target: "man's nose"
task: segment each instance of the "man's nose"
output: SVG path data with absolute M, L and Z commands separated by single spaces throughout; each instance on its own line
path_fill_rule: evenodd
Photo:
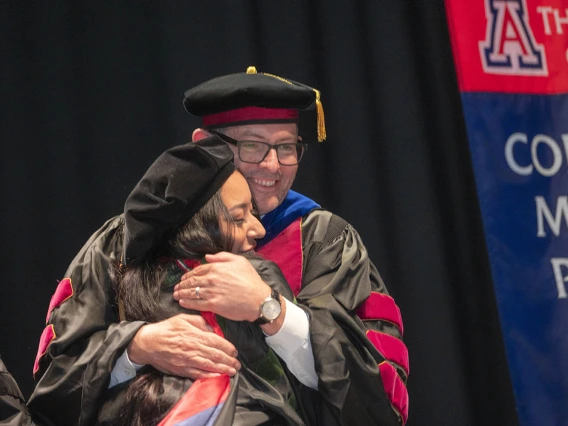
M 278 171 L 280 167 L 280 165 L 278 161 L 277 152 L 275 148 L 274 147 L 269 150 L 264 160 L 260 163 L 262 167 L 266 168 L 268 171 L 273 172 L 273 173 Z

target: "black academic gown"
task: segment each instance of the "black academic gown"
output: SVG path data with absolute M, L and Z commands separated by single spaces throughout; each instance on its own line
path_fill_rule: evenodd
M 266 425 L 299 426 L 305 425 L 303 417 L 304 405 L 312 406 L 319 397 L 317 393 L 305 387 L 291 374 L 265 341 L 264 335 L 259 325 L 244 321 L 233 321 L 217 316 L 216 321 L 220 326 L 226 339 L 235 345 L 242 368 L 231 381 L 231 391 L 220 415 L 215 422 L 215 426 L 255 426 Z M 181 308 L 179 304 L 173 297 L 173 289 L 185 272 L 176 261 L 162 261 L 166 273 L 162 283 L 158 308 L 152 311 L 152 321 L 159 321 L 182 313 L 200 315 L 199 311 L 192 311 Z M 108 426 L 116 425 L 119 411 L 125 402 L 125 395 L 131 380 L 115 387 L 106 393 L 98 418 L 97 424 Z M 249 259 L 265 283 L 278 290 L 283 297 L 293 301 L 293 296 L 278 267 L 273 263 L 257 258 Z M 163 393 L 155 396 L 159 403 L 167 405 L 172 401 L 177 401 L 194 382 L 190 379 L 173 376 L 164 375 Z M 155 371 L 154 374 L 164 374 Z
M 344 220 L 323 210 L 315 210 L 302 217 L 302 288 L 297 297 L 298 305 L 310 314 L 310 334 L 318 379 L 319 398 L 306 399 L 310 402 L 303 405 L 307 423 L 327 426 L 362 424 L 392 426 L 402 424 L 402 418 L 392 404 L 385 390 L 378 364 L 385 363 L 385 357 L 366 337 L 367 331 L 374 329 L 401 339 L 401 330 L 387 321 L 379 320 L 362 322 L 357 316 L 357 309 L 369 296 L 372 291 L 385 294 L 386 289 L 357 232 Z M 87 425 L 96 423 L 99 408 L 102 404 L 113 366 L 143 322 L 119 322 L 114 295 L 109 285 L 108 270 L 110 262 L 121 252 L 120 217 L 114 217 L 95 233 L 74 260 L 66 274 L 74 283 L 74 296 L 54 310 L 49 321 L 59 332 L 39 361 L 40 368 L 36 376 L 39 381 L 28 405 L 33 415 L 47 425 Z M 403 386 L 406 381 L 406 373 L 397 367 L 396 372 Z
M 28 403 L 30 410 L 38 421 L 45 425 L 73 425 L 112 424 L 120 409 L 129 382 L 107 391 L 111 373 L 117 360 L 145 321 L 119 321 L 117 304 L 114 293 L 110 288 L 109 267 L 121 250 L 122 240 L 122 217 L 117 217 L 108 221 L 86 244 L 71 265 L 66 275 L 73 284 L 73 295 L 54 309 L 47 325 L 55 330 L 55 337 L 40 360 L 36 377 L 39 381 Z M 300 414 L 304 403 L 309 403 L 318 394 L 304 387 L 290 374 L 266 344 L 260 327 L 254 324 L 222 320 L 226 338 L 237 347 L 243 368 L 232 381 L 233 389 L 227 405 L 228 414 L 216 424 L 250 426 L 267 424 L 296 425 L 304 424 Z M 293 299 L 277 266 L 264 260 L 250 259 L 265 282 L 278 288 L 284 296 Z M 163 287 L 161 306 L 166 310 L 165 317 L 185 312 L 172 297 L 173 287 Z M 170 377 L 166 380 L 166 392 L 176 392 L 190 387 L 192 380 Z M 274 365 L 266 371 L 267 359 Z M 262 376 L 273 373 L 274 377 L 267 378 Z
M 303 265 L 302 286 L 296 297 L 299 306 L 308 312 L 310 320 L 310 337 L 315 360 L 315 367 L 319 379 L 318 388 L 322 401 L 315 414 L 319 425 L 380 425 L 391 426 L 403 424 L 402 417 L 392 404 L 382 380 L 378 365 L 386 361 L 385 357 L 367 337 L 367 332 L 372 329 L 401 340 L 401 331 L 397 325 L 381 319 L 361 321 L 357 315 L 358 309 L 372 292 L 389 294 L 376 268 L 370 260 L 366 249 L 355 229 L 343 219 L 325 210 L 317 209 L 302 217 L 301 229 Z M 396 373 L 404 387 L 407 377 L 406 372 L 396 364 Z

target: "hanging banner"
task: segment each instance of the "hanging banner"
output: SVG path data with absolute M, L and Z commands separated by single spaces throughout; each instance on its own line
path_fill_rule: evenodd
M 446 0 L 446 9 L 466 125 L 496 297 L 520 425 L 525 426 L 568 425 L 568 79 L 568 0 Z

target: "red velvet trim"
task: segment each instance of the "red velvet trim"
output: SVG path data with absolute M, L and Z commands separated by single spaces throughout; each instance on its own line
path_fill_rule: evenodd
M 214 377 L 197 379 L 176 404 L 160 422 L 157 426 L 204 425 L 210 425 L 217 424 L 215 421 L 218 417 L 221 408 L 229 396 L 231 389 L 229 376 L 225 374 Z
M 217 321 L 214 313 L 206 311 L 202 311 L 201 314 L 209 325 L 213 328 L 214 333 L 221 337 L 225 338 L 224 334 Z
M 268 243 L 257 251 L 264 257 L 276 263 L 281 270 L 295 296 L 300 292 L 302 285 L 302 264 L 303 260 L 301 230 L 301 218 L 298 218 Z
M 214 114 L 208 115 L 202 117 L 203 126 L 206 127 L 227 125 L 247 121 L 256 121 L 293 120 L 298 120 L 298 110 L 294 109 L 272 108 L 250 107 L 245 107 L 237 109 Z
M 199 260 L 187 259 L 181 259 L 182 262 L 190 269 L 194 269 L 202 264 L 201 263 Z
M 214 424 L 221 408 L 231 391 L 230 383 L 230 379 L 228 375 L 224 374 L 219 376 L 208 378 L 201 378 L 196 380 L 177 403 L 157 426 L 168 426 L 200 424 L 205 424 L 210 425 Z M 210 312 L 201 312 L 201 314 L 217 335 L 225 337 L 217 321 L 214 313 Z
M 371 342 L 383 356 L 384 358 L 397 364 L 405 371 L 408 376 L 409 372 L 409 362 L 408 349 L 401 340 L 390 335 L 372 330 L 367 330 L 367 337 Z
M 394 408 L 401 416 L 404 424 L 406 423 L 408 416 L 408 411 L 409 399 L 407 390 L 405 384 L 397 373 L 394 367 L 385 361 L 378 366 L 380 371 L 381 377 L 386 394 Z
M 385 294 L 375 292 L 371 292 L 370 296 L 366 300 L 358 309 L 357 314 L 361 320 L 385 320 L 394 324 L 398 327 L 402 335 L 404 331 L 402 319 L 400 311 L 393 298 Z
M 52 324 L 46 326 L 41 335 L 37 353 L 36 358 L 34 363 L 33 374 L 35 379 L 35 375 L 39 369 L 39 363 L 41 358 L 45 355 L 50 344 L 56 337 L 54 329 Z
M 49 321 L 50 315 L 54 309 L 58 307 L 64 302 L 73 296 L 73 289 L 72 282 L 70 278 L 65 278 L 59 282 L 54 294 L 52 295 L 49 306 L 46 318 L 46 325 Z

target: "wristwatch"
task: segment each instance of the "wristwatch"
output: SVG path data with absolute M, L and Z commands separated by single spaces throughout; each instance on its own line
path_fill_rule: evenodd
M 281 313 L 281 306 L 280 295 L 278 291 L 274 289 L 272 289 L 271 295 L 264 300 L 261 304 L 259 310 L 259 317 L 254 323 L 261 324 L 266 324 L 271 323 L 279 317 Z

